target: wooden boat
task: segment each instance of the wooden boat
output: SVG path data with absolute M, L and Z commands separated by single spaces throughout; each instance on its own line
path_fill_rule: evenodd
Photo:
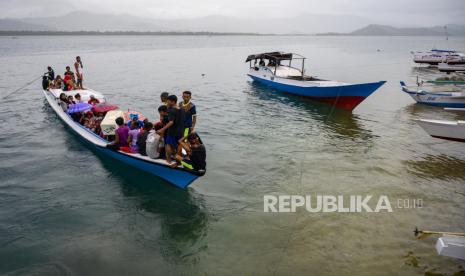
M 439 63 L 438 66 L 438 70 L 441 72 L 445 72 L 449 73 L 454 72 L 465 72 L 465 64 L 461 64 L 445 63 Z
M 454 121 L 438 120 L 420 119 L 415 121 L 431 136 L 437 138 L 448 140 L 461 142 L 465 142 L 465 121 Z
M 465 64 L 465 54 L 457 52 L 453 50 L 432 49 L 432 50 L 425 52 L 416 51 L 418 52 L 412 52 L 413 56 L 413 62 L 421 64 L 438 65 L 439 63 L 450 62 L 453 64 Z
M 421 240 L 433 235 L 437 236 L 437 235 L 441 236 L 437 239 L 436 245 L 436 249 L 438 254 L 444 256 L 465 260 L 465 233 L 442 232 L 436 231 L 426 231 L 424 230 L 420 231 L 417 227 L 414 231 L 415 239 Z
M 406 93 L 412 97 L 416 102 L 423 104 L 435 106 L 448 107 L 465 108 L 465 87 L 458 85 L 425 85 L 420 83 L 415 86 L 407 86 L 402 80 L 400 83 L 402 91 Z
M 245 62 L 249 62 L 250 68 L 248 75 L 252 80 L 284 92 L 326 103 L 333 105 L 338 108 L 352 110 L 370 95 L 385 83 L 385 81 L 374 82 L 372 83 L 352 84 L 335 81 L 325 80 L 305 75 L 305 57 L 294 53 L 273 52 L 249 55 Z M 301 68 L 292 67 L 292 62 L 296 60 L 301 62 Z M 289 63 L 286 65 L 281 63 L 285 61 Z
M 149 173 L 179 188 L 185 188 L 206 172 L 196 172 L 185 169 L 180 166 L 176 168 L 171 168 L 164 159 L 152 159 L 147 156 L 143 156 L 137 153 L 129 153 L 119 150 L 118 151 L 109 149 L 106 146 L 110 143 L 106 140 L 72 119 L 61 107 L 58 102 L 59 94 L 64 93 L 70 95 L 80 94 L 83 101 L 87 101 L 91 95 L 103 102 L 106 100 L 102 94 L 90 89 L 82 90 L 76 90 L 65 92 L 60 89 L 43 90 L 44 95 L 50 106 L 67 127 L 91 148 L 105 155 L 141 170 Z

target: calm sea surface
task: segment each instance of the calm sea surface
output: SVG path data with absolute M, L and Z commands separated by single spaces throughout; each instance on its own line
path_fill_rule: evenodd
M 465 149 L 463 144 L 432 139 L 412 120 L 417 118 L 464 119 L 463 114 L 415 104 L 409 96 L 400 92 L 399 80 L 414 82 L 417 75 L 427 78 L 437 77 L 434 70 L 416 67 L 411 61 L 410 51 L 441 47 L 465 50 L 465 38 L 397 37 L 298 37 L 204 36 L 42 37 L 0 37 L 0 90 L 2 97 L 37 77 L 51 64 L 59 75 L 80 54 L 85 67 L 85 85 L 105 94 L 110 101 L 123 107 L 139 110 L 154 120 L 160 92 L 167 91 L 180 95 L 182 90 L 191 90 L 199 115 L 198 130 L 207 146 L 208 172 L 185 191 L 174 188 L 149 175 L 93 153 L 65 128 L 46 103 L 39 81 L 0 102 L 0 275 L 373 275 L 422 275 L 428 272 L 450 275 L 465 269 L 457 260 L 437 255 L 434 248 L 435 239 L 414 240 L 412 232 L 416 226 L 424 230 L 465 231 Z M 389 81 L 350 114 L 284 94 L 253 83 L 247 78 L 248 64 L 243 63 L 248 54 L 273 50 L 292 51 L 308 57 L 307 73 L 324 78 L 350 82 Z M 312 195 L 387 195 L 393 204 L 399 199 L 423 199 L 424 208 L 406 209 L 394 208 L 393 213 L 310 213 L 302 209 L 295 213 L 263 213 L 263 195 Z

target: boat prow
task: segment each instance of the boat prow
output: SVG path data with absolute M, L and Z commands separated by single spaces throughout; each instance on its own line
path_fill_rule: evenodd
M 113 150 L 106 147 L 109 143 L 109 142 L 72 119 L 67 113 L 65 113 L 57 101 L 57 94 L 60 95 L 61 90 L 53 91 L 44 90 L 43 92 L 48 102 L 51 107 L 67 127 L 92 149 L 105 155 L 131 166 L 151 174 L 179 188 L 186 188 L 195 180 L 200 176 L 204 174 L 204 171 L 200 172 L 196 172 L 185 169 L 181 167 L 173 168 L 170 167 L 164 159 L 152 159 L 147 156 L 143 156 L 137 153 L 129 153 L 119 150 Z M 97 98 L 104 99 L 103 95 L 92 90 L 74 90 L 72 94 L 80 93 L 90 97 L 91 94 Z

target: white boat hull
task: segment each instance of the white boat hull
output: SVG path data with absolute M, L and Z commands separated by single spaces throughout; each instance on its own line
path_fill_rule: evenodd
M 431 136 L 437 138 L 455 141 L 461 142 L 465 142 L 465 121 L 456 121 L 434 120 L 420 119 L 415 121 Z
M 438 238 L 436 245 L 436 249 L 439 255 L 451 257 L 463 260 L 465 260 L 465 237 L 457 236 L 445 236 Z

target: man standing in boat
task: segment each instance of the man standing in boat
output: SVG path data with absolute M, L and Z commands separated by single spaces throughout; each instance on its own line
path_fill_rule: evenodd
M 74 64 L 77 80 L 76 85 L 79 89 L 83 89 L 82 83 L 83 79 L 83 67 L 82 62 L 80 56 L 78 56 L 76 57 L 76 61 Z
M 195 125 L 197 120 L 196 107 L 191 101 L 191 97 L 192 93 L 189 91 L 184 91 L 182 95 L 183 101 L 179 103 L 179 108 L 185 109 L 184 110 L 185 114 L 184 129 L 183 137 L 187 137 L 190 133 L 194 132 Z
M 178 108 L 177 103 L 177 97 L 174 95 L 170 95 L 167 100 L 168 112 L 169 122 L 161 129 L 156 132 L 161 136 L 164 136 L 165 130 L 167 133 L 165 142 L 166 160 L 170 165 L 172 161 L 172 153 L 176 153 L 176 152 L 181 150 L 181 147 L 178 148 L 178 140 L 182 138 L 184 129 L 185 114 L 184 109 Z

